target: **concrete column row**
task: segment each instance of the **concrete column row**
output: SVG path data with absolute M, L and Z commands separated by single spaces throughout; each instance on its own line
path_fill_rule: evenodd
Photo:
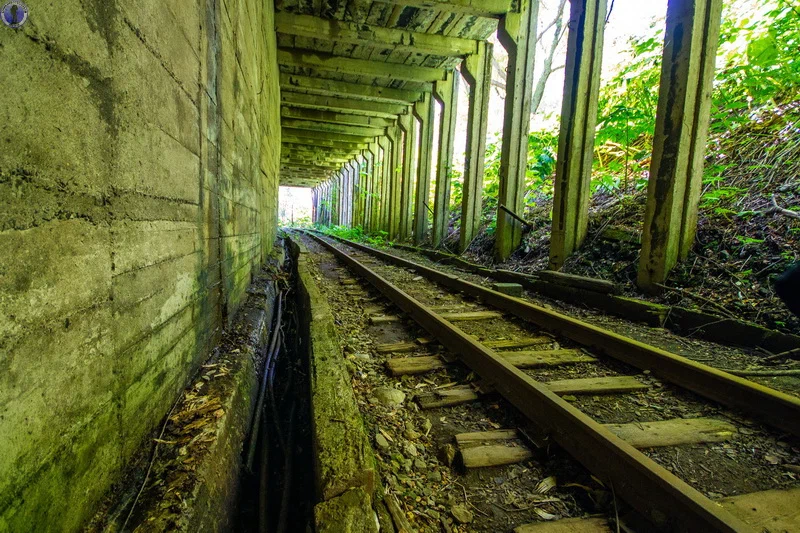
M 705 146 L 709 121 L 710 97 L 721 14 L 721 0 L 669 0 L 659 101 L 640 262 L 639 284 L 647 289 L 663 281 L 677 261 L 687 256 L 695 235 Z M 325 223 L 362 226 L 367 232 L 385 232 L 391 240 L 413 238 L 415 243 L 440 246 L 447 237 L 459 74 L 452 70 L 402 116 L 353 161 L 326 184 L 315 190 L 315 220 Z M 607 0 L 571 0 L 564 93 L 556 170 L 550 265 L 555 270 L 583 243 L 587 233 L 591 178 Z M 529 130 L 539 0 L 519 0 L 517 10 L 500 17 L 497 38 L 508 53 L 508 61 L 495 247 L 495 260 L 504 262 L 521 243 Z M 461 64 L 460 71 L 470 88 L 459 252 L 466 249 L 480 230 L 485 145 L 491 77 L 492 44 L 480 42 Z M 440 108 L 435 168 L 432 155 L 436 103 Z M 328 212 L 326 202 L 333 202 L 333 210 Z M 428 221 L 432 214 L 433 224 L 429 234 Z M 429 198 L 433 181 L 433 202 Z

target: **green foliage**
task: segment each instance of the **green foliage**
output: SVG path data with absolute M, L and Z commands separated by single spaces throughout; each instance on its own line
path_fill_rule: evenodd
M 317 229 L 324 233 L 336 236 L 341 238 L 364 243 L 376 246 L 390 246 L 394 243 L 388 240 L 388 233 L 384 231 L 379 231 L 374 234 L 366 234 L 361 226 L 351 228 L 343 226 L 324 226 L 318 225 Z

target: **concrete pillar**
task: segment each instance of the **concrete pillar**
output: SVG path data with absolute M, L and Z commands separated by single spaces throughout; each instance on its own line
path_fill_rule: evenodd
M 519 11 L 507 13 L 500 21 L 498 32 L 499 40 L 508 53 L 508 61 L 500 175 L 499 203 L 518 213 L 522 212 L 525 181 L 529 129 L 539 5 L 539 0 L 519 0 Z M 495 260 L 504 261 L 521 242 L 522 228 L 521 223 L 504 211 L 498 208 L 495 248 Z
M 317 187 L 313 187 L 311 192 L 312 194 L 312 224 L 317 223 L 318 210 L 319 206 L 318 201 L 319 203 L 319 192 Z
M 338 188 L 339 176 L 338 174 L 332 179 L 331 190 L 331 218 L 330 225 L 338 225 L 339 221 L 339 199 Z
M 379 145 L 381 148 L 381 167 L 379 173 L 380 177 L 379 224 L 378 230 L 389 233 L 389 215 L 391 164 L 391 142 L 387 136 L 384 136 L 379 139 Z
M 390 143 L 389 194 L 389 208 L 388 225 L 389 239 L 396 240 L 399 235 L 402 182 L 402 174 L 400 170 L 401 150 L 401 134 L 398 127 L 387 128 L 387 137 Z
M 370 184 L 370 221 L 369 232 L 373 233 L 377 231 L 379 224 L 379 195 L 380 173 L 380 148 L 378 142 L 375 141 L 369 145 L 369 150 L 371 157 L 371 166 L 370 171 L 371 175 Z
M 465 163 L 459 246 L 459 251 L 463 252 L 469 245 L 477 234 L 480 228 L 485 151 L 491 83 L 493 44 L 484 42 L 478 42 L 478 53 L 468 56 L 461 66 L 461 71 L 469 87 L 469 108 L 467 116 L 466 153 Z
M 415 244 L 420 246 L 424 242 L 427 231 L 429 207 L 428 203 L 431 181 L 431 154 L 430 150 L 433 143 L 433 132 L 434 108 L 430 94 L 425 93 L 422 100 L 413 105 L 413 114 L 420 122 L 420 133 L 417 170 L 417 180 L 415 194 L 413 230 Z
M 669 0 L 668 4 L 660 89 L 642 241 L 642 249 L 639 266 L 638 283 L 643 289 L 656 290 L 655 284 L 663 282 L 679 259 L 685 259 L 692 246 L 696 230 L 706 145 L 710 116 L 711 96 L 721 16 L 722 0 Z
M 400 223 L 400 232 L 399 236 L 401 240 L 406 240 L 412 235 L 413 206 L 413 187 L 416 169 L 415 152 L 417 142 L 416 135 L 416 122 L 412 114 L 408 114 L 400 117 L 399 123 L 403 136 L 402 181 Z
M 556 172 L 553 218 L 550 251 L 550 269 L 560 269 L 567 257 L 581 245 L 587 233 L 595 130 L 597 121 L 597 113 L 605 21 L 608 0 L 571 0 L 564 90 Z
M 449 204 L 455 131 L 457 114 L 458 86 L 459 74 L 454 71 L 448 71 L 444 80 L 435 82 L 434 86 L 433 95 L 442 105 L 439 126 L 439 141 L 434 203 L 434 216 L 432 236 L 432 244 L 434 248 L 438 247 L 447 235 L 449 216 Z

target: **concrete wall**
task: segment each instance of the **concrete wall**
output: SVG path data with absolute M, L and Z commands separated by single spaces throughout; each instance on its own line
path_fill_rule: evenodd
M 280 139 L 276 52 L 272 3 L 259 0 L 88 0 L 28 1 L 31 19 L 21 31 L 0 27 L 0 66 L 4 96 L 0 122 L 0 531 L 75 531 L 80 526 L 158 424 L 244 300 L 248 283 L 270 250 L 276 226 Z

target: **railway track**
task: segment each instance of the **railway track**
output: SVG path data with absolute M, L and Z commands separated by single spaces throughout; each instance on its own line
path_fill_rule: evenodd
M 748 429 L 749 437 L 765 449 L 788 434 L 796 438 L 800 431 L 800 400 L 793 397 L 535 305 L 369 247 L 347 241 L 334 242 L 316 235 L 309 235 L 357 275 L 371 285 L 428 333 L 429 339 L 418 339 L 416 345 L 437 341 L 483 379 L 483 389 L 499 393 L 532 423 L 533 435 L 525 435 L 532 445 L 552 439 L 661 531 L 751 531 L 758 530 L 707 497 L 659 461 L 669 445 L 716 443 L 735 437 L 742 412 L 775 428 L 770 431 Z M 383 348 L 399 352 L 386 363 L 392 374 L 416 374 L 441 368 L 452 362 L 437 355 L 404 357 L 408 342 Z M 638 412 L 637 399 L 644 391 L 671 383 L 664 415 L 652 420 L 652 409 L 627 421 L 631 412 Z M 426 398 L 430 406 L 443 407 L 477 399 L 481 391 L 459 386 Z M 465 460 L 481 464 L 501 464 L 509 447 L 501 445 L 476 448 L 462 447 Z M 523 342 L 477 338 L 471 332 L 471 319 L 493 324 L 489 331 L 511 333 Z M 450 309 L 434 308 L 424 286 L 447 289 Z M 716 415 L 674 418 L 667 416 L 673 404 Z M 616 414 L 604 412 L 602 397 L 623 405 Z M 503 432 L 492 435 L 462 436 L 462 440 L 503 440 Z M 373 322 L 397 320 L 394 316 L 377 315 Z M 692 453 L 710 453 L 701 446 Z M 496 451 L 501 458 L 485 456 Z

